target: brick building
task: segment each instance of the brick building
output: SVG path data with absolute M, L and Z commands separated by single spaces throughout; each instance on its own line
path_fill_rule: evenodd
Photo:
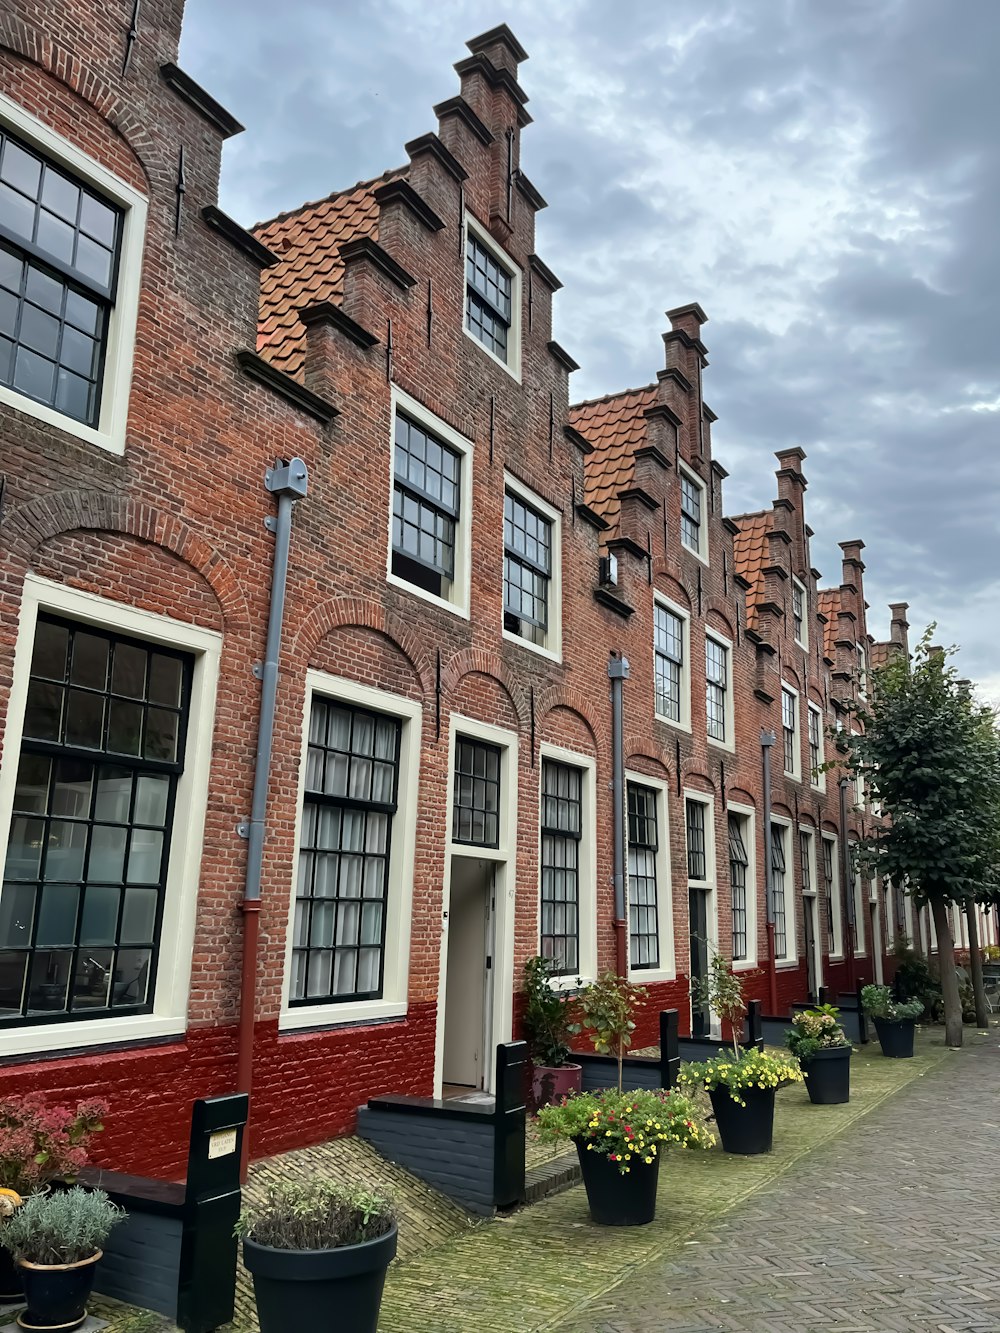
M 491 1049 L 514 1032 L 520 969 L 539 949 L 556 958 L 564 986 L 617 964 L 650 986 L 654 1001 L 639 1037 L 653 1038 L 655 1008 L 676 1004 L 697 1029 L 712 1017 L 688 1012 L 688 980 L 717 945 L 769 996 L 761 727 L 782 735 L 784 697 L 796 699 L 793 772 L 773 772 L 772 823 L 785 832 L 780 1005 L 848 977 L 834 847 L 833 925 L 828 939 L 822 848 L 843 838 L 836 782 L 810 782 L 812 709 L 832 723 L 837 689 L 905 643 L 905 607 L 897 607 L 888 646 L 867 637 L 859 543 L 846 545 L 842 586 L 821 594 L 809 562 L 799 451 L 780 454 L 779 497 L 768 514 L 726 520 L 701 381 L 706 359 L 698 305 L 671 311 L 664 367 L 648 387 L 569 408 L 570 355 L 552 340 L 551 304 L 561 284 L 534 248 L 534 215 L 546 204 L 521 167 L 521 132 L 531 121 L 517 71 L 526 54 L 504 26 L 469 42 L 457 95 L 436 106 L 437 129 L 406 144 L 406 164 L 245 232 L 216 207 L 221 145 L 241 127 L 176 65 L 183 0 L 149 0 L 137 23 L 126 0 L 48 10 L 17 0 L 0 18 L 0 418 L 4 446 L 0 586 L 1 819 L 7 859 L 0 905 L 0 1054 L 5 1089 L 104 1095 L 112 1105 L 100 1152 L 116 1168 L 170 1176 L 183 1168 L 190 1099 L 253 1084 L 252 1151 L 258 1156 L 346 1131 L 368 1096 L 489 1086 Z M 616 854 L 611 678 L 622 675 L 625 838 Z M 793 867 L 810 838 L 808 884 Z M 888 919 L 884 896 L 863 925 Z

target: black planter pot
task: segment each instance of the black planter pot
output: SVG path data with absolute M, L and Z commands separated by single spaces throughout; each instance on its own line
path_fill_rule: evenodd
M 768 1152 L 772 1149 L 775 1092 L 773 1088 L 744 1090 L 740 1094 L 746 1105 L 742 1106 L 732 1099 L 724 1086 L 710 1091 L 710 1098 L 723 1150 L 736 1155 L 758 1155 Z
M 322 1250 L 298 1251 L 262 1246 L 246 1238 L 243 1243 L 243 1262 L 252 1275 L 261 1333 L 285 1333 L 291 1328 L 309 1329 L 311 1333 L 329 1333 L 348 1329 L 355 1333 L 376 1333 L 386 1272 L 396 1253 L 398 1228 L 394 1225 L 386 1235 L 360 1244 Z
M 0 1246 L 0 1305 L 20 1303 L 23 1301 L 23 1285 L 20 1273 L 10 1252 Z
M 850 1099 L 850 1059 L 853 1052 L 852 1047 L 845 1046 L 820 1050 L 801 1063 L 805 1075 L 807 1092 L 812 1103 L 820 1105 L 846 1104 Z
M 104 1252 L 100 1251 L 88 1259 L 71 1265 L 40 1265 L 18 1260 L 27 1308 L 16 1319 L 21 1328 L 35 1330 L 73 1330 L 83 1324 L 87 1317 L 86 1302 L 90 1295 L 95 1281 L 96 1267 Z
M 587 1149 L 585 1139 L 575 1141 L 592 1221 L 600 1226 L 639 1226 L 651 1223 L 655 1218 L 657 1188 L 660 1159 L 659 1152 L 650 1165 L 634 1160 L 628 1175 L 620 1173 L 617 1162 L 611 1162 L 607 1156 Z
M 874 1017 L 873 1021 L 884 1056 L 892 1058 L 912 1058 L 914 1053 L 915 1019 L 891 1020 Z

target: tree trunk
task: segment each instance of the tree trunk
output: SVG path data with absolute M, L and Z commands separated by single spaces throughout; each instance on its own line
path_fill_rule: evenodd
M 936 895 L 930 902 L 937 938 L 938 956 L 945 1015 L 946 1041 L 950 1047 L 960 1047 L 963 1042 L 962 1010 L 954 956 L 954 945 L 949 912 L 949 904 Z
M 981 1029 L 988 1029 L 988 1014 L 983 981 L 982 960 L 979 943 L 978 924 L 978 908 L 975 901 L 971 901 L 966 904 L 970 950 L 970 968 L 975 1000 L 976 1024 Z

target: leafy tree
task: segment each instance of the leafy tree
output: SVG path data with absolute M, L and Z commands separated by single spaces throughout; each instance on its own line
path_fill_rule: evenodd
M 579 993 L 576 1020 L 569 1025 L 569 1031 L 575 1034 L 586 1031 L 590 1036 L 596 1052 L 617 1056 L 618 1092 L 622 1092 L 622 1069 L 625 1050 L 630 1046 L 636 1025 L 634 1013 L 647 1002 L 648 992 L 644 987 L 632 984 L 614 972 L 606 971 Z
M 903 885 L 918 907 L 929 904 L 937 934 L 947 1040 L 954 1047 L 962 1042 L 962 1016 L 949 908 L 956 903 L 965 912 L 976 901 L 995 901 L 1000 891 L 1000 736 L 994 711 L 975 700 L 968 682 L 962 681 L 947 660 L 949 654 L 931 646 L 932 625 L 917 646 L 912 663 L 899 655 L 871 674 L 867 702 L 846 705 L 864 724 L 864 733 L 839 732 L 835 740 L 845 767 L 868 784 L 886 816 L 885 824 L 858 845 L 859 862 L 869 871 Z M 975 978 L 982 991 L 980 954 L 970 933 Z

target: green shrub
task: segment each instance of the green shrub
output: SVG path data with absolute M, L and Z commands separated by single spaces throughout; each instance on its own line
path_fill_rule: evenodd
M 902 1001 L 894 1001 L 890 989 L 886 986 L 871 984 L 862 987 L 861 994 L 862 1005 L 865 1013 L 872 1017 L 889 1021 L 903 1021 L 918 1018 L 924 1011 L 924 1005 L 920 1000 Z
M 526 1002 L 522 1020 L 531 1060 L 537 1066 L 553 1068 L 561 1067 L 569 1062 L 571 1053 L 569 1040 L 571 1024 L 575 1016 L 575 997 L 552 988 L 553 961 L 542 956 L 534 956 L 526 962 L 524 972 L 524 993 Z
M 390 1231 L 396 1219 L 390 1201 L 377 1192 L 359 1188 L 349 1188 L 325 1179 L 283 1180 L 270 1184 L 260 1198 L 246 1202 L 236 1227 L 236 1234 L 262 1245 L 286 1250 L 322 1250 L 357 1244 L 376 1239 Z
M 105 1192 L 74 1187 L 68 1190 L 29 1196 L 0 1229 L 0 1242 L 18 1258 L 32 1263 L 54 1265 L 76 1263 L 90 1258 L 102 1248 L 112 1229 L 126 1217 L 125 1211 L 111 1202 Z
M 806 1061 L 822 1050 L 851 1046 L 839 1021 L 839 1010 L 833 1005 L 825 1004 L 794 1014 L 792 1027 L 786 1034 L 786 1044 L 793 1055 L 800 1061 Z

